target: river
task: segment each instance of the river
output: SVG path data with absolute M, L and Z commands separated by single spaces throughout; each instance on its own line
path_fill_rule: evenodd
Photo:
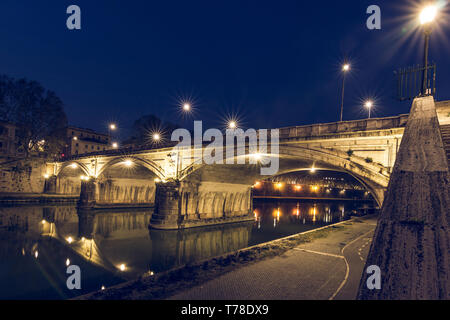
M 347 219 L 352 210 L 364 207 L 369 208 L 370 202 L 345 201 L 295 200 L 270 200 L 256 199 L 254 203 L 254 221 L 173 231 L 149 230 L 148 225 L 151 215 L 148 211 L 130 210 L 126 211 L 114 210 L 98 212 L 97 214 L 78 212 L 74 206 L 28 206 L 0 207 L 0 299 L 67 299 L 132 279 L 143 273 L 155 274 L 175 267 L 209 258 L 250 246 L 320 227 Z M 68 265 L 78 265 L 81 271 L 81 289 L 69 290 L 65 282 L 70 275 L 66 273 Z

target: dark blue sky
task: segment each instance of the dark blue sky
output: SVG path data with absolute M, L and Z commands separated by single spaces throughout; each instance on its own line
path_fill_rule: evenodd
M 353 66 L 346 84 L 345 119 L 366 118 L 361 99 L 375 96 L 377 107 L 373 115 L 384 116 L 409 112 L 409 103 L 396 103 L 393 70 L 422 61 L 422 36 L 413 26 L 418 23 L 409 16 L 420 1 L 396 0 L 342 0 L 302 1 L 296 0 L 218 1 L 80 0 L 2 0 L 0 4 L 0 73 L 36 80 L 57 93 L 63 100 L 71 124 L 105 131 L 108 121 L 116 121 L 124 134 L 138 116 L 150 114 L 188 126 L 190 121 L 180 119 L 177 103 L 179 98 L 190 97 L 194 99 L 195 119 L 206 121 L 205 126 L 221 127 L 224 118 L 233 113 L 238 115 L 245 127 L 265 128 L 335 121 L 339 117 L 341 81 L 340 67 L 347 57 Z M 449 26 L 444 11 L 441 15 L 440 27 L 432 36 L 430 56 L 438 65 L 438 99 L 450 99 L 450 63 Z M 72 4 L 80 5 L 82 12 L 82 31 L 71 31 L 66 28 L 66 8 Z M 382 12 L 382 30 L 371 31 L 366 28 L 366 8 L 372 4 L 380 5 Z

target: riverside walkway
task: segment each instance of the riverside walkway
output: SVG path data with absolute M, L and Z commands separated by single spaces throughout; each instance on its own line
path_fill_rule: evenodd
M 315 239 L 314 241 L 300 245 L 279 256 L 257 262 L 237 269 L 220 276 L 201 285 L 188 289 L 169 298 L 179 300 L 302 300 L 355 299 L 364 265 L 376 224 L 376 216 L 355 219 L 341 224 L 324 238 Z

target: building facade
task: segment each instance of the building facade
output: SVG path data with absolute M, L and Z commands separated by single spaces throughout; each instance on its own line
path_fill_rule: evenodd
M 93 130 L 89 129 L 79 128 L 71 126 L 67 128 L 67 142 L 64 156 L 71 156 L 91 153 L 103 151 L 111 149 L 111 140 L 108 134 L 99 133 Z

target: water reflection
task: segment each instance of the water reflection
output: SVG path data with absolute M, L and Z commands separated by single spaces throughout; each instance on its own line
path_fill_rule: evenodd
M 348 218 L 351 213 L 362 208 L 369 208 L 370 203 L 352 201 L 350 202 L 328 201 L 302 200 L 283 200 L 257 199 L 254 203 L 254 222 L 252 234 L 249 245 L 255 244 L 306 231 L 330 224 L 342 221 Z
M 110 286 L 145 273 L 153 274 L 179 266 L 216 256 L 252 245 L 315 228 L 344 219 L 351 208 L 347 204 L 261 201 L 254 204 L 254 221 L 249 222 L 172 231 L 148 230 L 151 215 L 149 211 L 77 211 L 75 207 L 68 206 L 26 207 L 16 207 L 0 208 L 0 299 L 51 299 L 68 298 Z M 69 291 L 66 286 L 66 267 L 72 264 L 80 266 L 82 273 L 82 290 Z

